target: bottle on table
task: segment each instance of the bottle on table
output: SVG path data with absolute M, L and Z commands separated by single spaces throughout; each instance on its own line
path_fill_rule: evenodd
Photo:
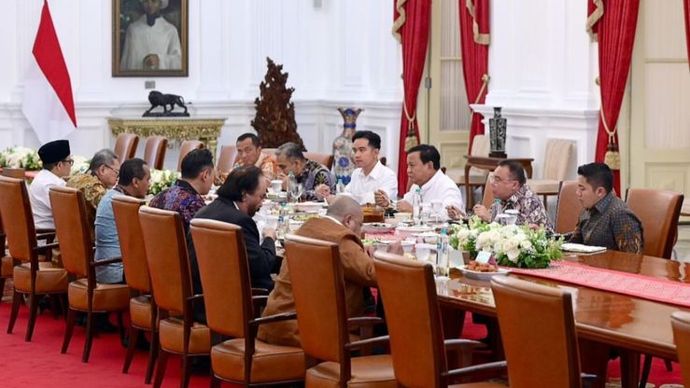
M 412 199 L 412 214 L 414 223 L 418 225 L 421 224 L 422 203 L 421 194 L 421 188 L 418 187 L 413 194 Z

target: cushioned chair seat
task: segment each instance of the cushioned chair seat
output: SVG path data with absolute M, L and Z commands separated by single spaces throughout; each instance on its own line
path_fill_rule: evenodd
M 176 353 L 183 353 L 183 320 L 175 318 L 169 318 L 160 321 L 159 328 L 159 338 L 161 348 L 169 352 Z M 191 329 L 190 337 L 189 354 L 208 354 L 210 351 L 210 331 L 207 326 L 195 322 Z
M 397 387 L 397 382 L 395 378 L 392 362 L 390 355 L 378 355 L 376 356 L 354 357 L 351 360 L 351 379 L 348 383 L 348 387 Z M 306 377 L 306 386 L 318 388 L 324 387 L 338 387 L 338 381 L 340 370 L 340 364 L 333 362 L 324 362 L 307 370 Z
M 130 294 L 128 286 L 124 284 L 104 284 L 98 283 L 93 294 L 93 311 L 118 311 L 126 310 L 129 305 Z M 68 290 L 68 298 L 71 309 L 83 311 L 88 311 L 87 284 L 87 279 L 80 279 L 70 283 Z
M 11 256 L 3 256 L 0 263 L 0 277 L 9 277 L 13 275 L 13 260 Z
M 67 273 L 64 269 L 55 267 L 49 262 L 40 262 L 36 277 L 36 288 L 35 292 L 39 294 L 43 293 L 64 292 L 67 288 L 68 284 Z M 24 263 L 13 268 L 13 275 L 15 287 L 18 291 L 26 293 L 31 292 L 31 268 L 29 263 Z
M 305 356 L 301 348 L 268 344 L 256 339 L 251 374 L 251 383 L 271 382 L 303 379 L 305 372 Z M 211 357 L 214 373 L 225 380 L 244 381 L 244 365 L 245 339 L 231 339 L 213 347 L 211 351 Z
M 141 295 L 130 299 L 129 303 L 130 319 L 131 323 L 134 327 L 146 330 L 151 330 L 152 312 L 152 307 L 150 302 L 151 298 L 149 295 Z
M 544 180 L 531 180 L 531 179 L 527 181 L 527 184 L 532 191 L 537 194 L 558 194 L 560 186 L 560 181 L 556 180 L 542 179 Z

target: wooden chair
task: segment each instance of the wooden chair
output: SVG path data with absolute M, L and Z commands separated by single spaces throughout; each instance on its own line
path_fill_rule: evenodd
M 49 194 L 62 260 L 65 270 L 71 274 L 76 280 L 69 283 L 68 292 L 69 309 L 66 328 L 61 353 L 66 353 L 71 339 L 77 310 L 87 314 L 86 329 L 86 337 L 82 357 L 82 362 L 88 362 L 93 338 L 94 313 L 106 313 L 113 312 L 117 313 L 121 339 L 125 339 L 122 313 L 127 310 L 129 302 L 129 288 L 124 284 L 108 284 L 96 282 L 95 267 L 122 261 L 118 258 L 99 261 L 94 261 L 94 244 L 87 219 L 85 199 L 81 191 L 73 188 L 63 187 L 51 187 Z
M 534 193 L 543 196 L 543 201 L 546 208 L 547 204 L 547 196 L 559 195 L 560 182 L 564 180 L 570 170 L 571 159 L 574 151 L 574 145 L 573 141 L 565 139 L 548 139 L 546 146 L 542 179 L 528 179 L 527 184 Z
M 145 383 L 150 385 L 158 349 L 158 331 L 156 326 L 157 314 L 157 309 L 151 295 L 151 288 L 143 236 L 139 220 L 138 211 L 145 201 L 129 196 L 115 196 L 112 202 L 113 211 L 119 239 L 125 278 L 133 296 L 129 300 L 130 321 L 128 346 L 122 373 L 128 373 L 140 332 L 150 332 L 152 340 L 150 346 L 145 377 Z
M 579 352 L 573 312 L 571 294 L 560 289 L 541 285 L 509 277 L 496 276 L 491 279 L 491 286 L 494 297 L 507 364 L 510 387 L 551 387 L 578 388 L 582 386 L 584 380 L 588 384 L 594 376 L 581 374 Z
M 203 142 L 196 140 L 186 140 L 181 143 L 180 149 L 177 167 L 177 172 L 181 171 L 181 167 L 182 161 L 186 155 L 190 152 L 195 149 L 201 149 L 205 147 Z
M 25 174 L 26 172 L 24 168 L 3 168 L 2 171 L 2 176 L 4 176 L 23 180 L 27 178 Z
M 165 137 L 161 136 L 151 136 L 146 139 L 145 146 L 144 155 L 143 159 L 150 168 L 161 170 L 164 168 L 164 164 L 168 141 Z
M 562 181 L 560 185 L 556 212 L 555 219 L 555 232 L 562 234 L 572 233 L 576 228 L 579 218 L 583 208 L 576 194 L 578 183 L 577 181 Z
M 344 291 L 344 281 L 337 244 L 288 234 L 285 243 L 286 255 L 291 278 L 301 343 L 306 355 L 322 362 L 306 371 L 305 386 L 364 386 L 370 384 L 380 387 L 397 387 L 390 355 L 383 355 L 352 357 L 350 351 L 381 341 L 381 337 L 350 342 Z
M 166 368 L 169 354 L 176 354 L 182 356 L 181 387 L 188 387 L 190 374 L 190 357 L 210 354 L 210 332 L 207 326 L 193 321 L 193 302 L 201 302 L 203 295 L 193 295 L 187 247 L 180 213 L 142 206 L 139 210 L 139 218 L 142 230 L 154 301 L 158 307 L 159 352 L 154 383 L 155 388 L 160 387 Z
M 676 346 L 678 358 L 680 363 L 683 380 L 686 386 L 690 386 L 690 313 L 678 311 L 671 314 L 671 323 L 673 331 L 674 342 Z
M 3 226 L 9 248 L 9 253 L 13 260 L 20 264 L 13 267 L 13 276 L 14 281 L 12 309 L 8 326 L 7 332 L 12 333 L 19 309 L 24 300 L 23 295 L 28 295 L 30 300 L 29 320 L 25 337 L 26 342 L 31 340 L 35 324 L 38 307 L 38 298 L 44 295 L 63 295 L 67 293 L 68 280 L 66 271 L 62 268 L 57 268 L 50 262 L 39 262 L 38 257 L 40 253 L 50 257 L 52 248 L 57 247 L 58 243 L 50 243 L 38 246 L 37 240 L 45 240 L 52 241 L 55 235 L 54 231 L 36 235 L 26 184 L 24 180 L 0 176 L 0 214 L 2 214 Z
M 506 372 L 506 361 L 497 362 L 452 370 L 448 371 L 446 352 L 456 349 L 462 350 L 463 367 L 470 364 L 473 349 L 483 345 L 479 342 L 462 339 L 450 339 L 444 341 L 432 265 L 406 259 L 400 256 L 382 252 L 375 252 L 375 267 L 388 326 L 395 376 L 402 387 L 445 387 L 455 379 L 462 377 L 469 377 L 480 372 Z M 461 387 L 505 387 L 505 384 L 481 383 L 476 385 L 462 383 Z
M 472 194 L 476 188 L 485 186 L 488 178 L 488 171 L 483 169 L 479 169 L 475 167 L 471 167 L 469 173 L 469 186 L 465 190 L 466 202 L 468 202 L 467 198 L 472 195 Z M 475 135 L 472 141 L 472 145 L 470 155 L 477 156 L 484 156 L 488 157 L 490 152 L 490 144 L 489 137 L 485 135 Z M 451 168 L 447 169 L 446 174 L 460 187 L 465 186 L 465 173 L 464 166 L 460 168 Z
M 334 158 L 332 154 L 323 153 L 309 152 L 305 152 L 304 155 L 305 158 L 319 163 L 325 166 L 329 170 L 331 170 L 333 166 Z
M 298 382 L 304 380 L 305 368 L 304 352 L 298 347 L 274 345 L 265 343 L 255 338 L 259 324 L 295 319 L 295 313 L 279 314 L 255 319 L 255 314 L 246 250 L 242 231 L 239 226 L 213 220 L 193 219 L 190 228 L 194 244 L 204 296 L 207 323 L 213 333 L 230 339 L 219 343 L 212 347 L 211 352 L 213 386 L 220 386 L 220 380 L 250 386 L 264 386 L 268 384 L 282 384 Z
M 135 157 L 139 139 L 138 135 L 127 133 L 122 133 L 117 136 L 114 152 L 117 156 L 120 162 L 124 162 L 124 161 Z
M 1 300 L 4 292 L 5 283 L 7 279 L 12 277 L 14 262 L 11 256 L 7 254 L 6 239 L 2 223 L 2 218 L 0 214 L 0 279 L 0 298 Z
M 233 170 L 233 167 L 236 159 L 237 153 L 237 149 L 235 145 L 222 145 L 220 153 L 216 165 L 216 170 L 222 173 L 227 173 Z

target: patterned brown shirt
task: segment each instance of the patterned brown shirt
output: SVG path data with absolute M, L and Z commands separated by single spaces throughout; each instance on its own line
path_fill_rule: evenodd
M 643 237 L 642 224 L 635 214 L 627 207 L 626 203 L 610 192 L 592 208 L 583 210 L 579 218 L 577 227 L 570 240 L 572 242 L 595 246 L 603 246 L 609 249 L 634 253 L 643 253 Z
M 522 187 L 506 200 L 499 202 L 503 211 L 512 209 L 518 211 L 518 213 L 516 225 L 535 225 L 542 226 L 549 232 L 553 232 L 553 225 L 551 221 L 548 217 L 542 201 L 527 185 L 523 185 Z M 491 206 L 491 219 L 494 221 L 497 215 L 496 201 Z

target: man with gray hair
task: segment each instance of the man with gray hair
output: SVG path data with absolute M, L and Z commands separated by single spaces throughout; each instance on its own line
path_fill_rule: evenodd
M 303 185 L 303 192 L 301 198 L 307 200 L 320 200 L 326 197 L 331 193 L 335 193 L 335 181 L 329 170 L 321 164 L 305 158 L 300 146 L 294 143 L 289 142 L 280 146 L 276 151 L 277 164 L 282 173 L 278 176 L 284 181 L 283 185 L 287 189 L 287 178 L 290 173 L 294 174 L 297 182 Z

